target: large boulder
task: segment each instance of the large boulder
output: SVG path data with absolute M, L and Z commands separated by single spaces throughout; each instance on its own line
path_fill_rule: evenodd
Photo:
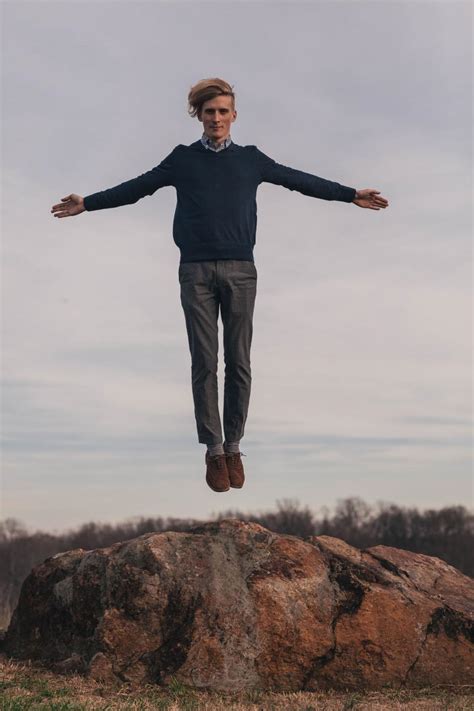
M 415 687 L 437 684 L 474 684 L 474 656 L 473 633 L 474 591 L 472 580 L 438 558 L 379 545 L 361 551 L 336 538 L 322 535 L 305 539 L 274 533 L 261 526 L 232 518 L 197 526 L 186 532 L 151 533 L 104 548 L 90 551 L 79 549 L 50 557 L 33 569 L 22 585 L 21 595 L 2 646 L 11 657 L 41 660 L 55 669 L 81 671 L 95 678 L 167 684 L 173 676 L 188 685 L 219 690 L 258 689 L 285 691 L 328 689 L 379 689 L 384 686 Z

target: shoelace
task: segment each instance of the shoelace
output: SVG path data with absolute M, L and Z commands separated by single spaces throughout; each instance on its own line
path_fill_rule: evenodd
M 218 466 L 218 468 L 222 468 L 224 461 L 222 458 L 222 455 L 217 454 L 219 455 L 210 455 L 210 459 L 215 460 Z M 230 452 L 224 452 L 225 456 L 228 457 L 242 456 L 246 456 L 244 453 L 240 452 L 236 453 Z
M 225 461 L 221 454 L 220 456 L 219 454 L 217 455 L 209 455 L 209 459 L 213 461 L 217 464 L 218 469 L 223 468 L 225 463 Z

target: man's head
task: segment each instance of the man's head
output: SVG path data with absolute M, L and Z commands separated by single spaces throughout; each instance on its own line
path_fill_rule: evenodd
M 235 107 L 235 96 L 231 86 L 223 80 L 218 78 L 202 80 L 192 87 L 188 95 L 188 112 L 192 117 L 196 116 L 203 123 L 204 133 L 217 143 L 223 142 L 229 136 L 231 124 L 236 120 L 237 114 Z

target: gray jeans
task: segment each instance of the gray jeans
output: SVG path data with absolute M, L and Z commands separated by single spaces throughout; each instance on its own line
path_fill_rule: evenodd
M 250 353 L 253 329 L 253 317 L 257 283 L 257 272 L 254 262 L 239 260 L 214 260 L 179 264 L 179 275 L 181 302 L 184 312 L 191 356 L 192 386 L 198 442 L 208 444 L 216 444 L 223 441 L 221 423 L 218 406 L 218 318 L 220 305 L 223 330 L 225 371 L 223 423 L 226 442 L 241 440 L 248 412 L 251 388 L 251 376 Z

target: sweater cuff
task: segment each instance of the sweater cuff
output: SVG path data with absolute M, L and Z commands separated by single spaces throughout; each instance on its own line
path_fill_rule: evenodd
M 92 195 L 88 195 L 83 198 L 83 204 L 86 211 L 90 211 L 94 210 Z
M 348 202 L 348 203 L 352 202 L 355 198 L 355 197 L 357 190 L 354 188 L 346 186 L 341 185 L 340 188 L 340 193 L 341 197 L 338 199 L 341 201 Z

